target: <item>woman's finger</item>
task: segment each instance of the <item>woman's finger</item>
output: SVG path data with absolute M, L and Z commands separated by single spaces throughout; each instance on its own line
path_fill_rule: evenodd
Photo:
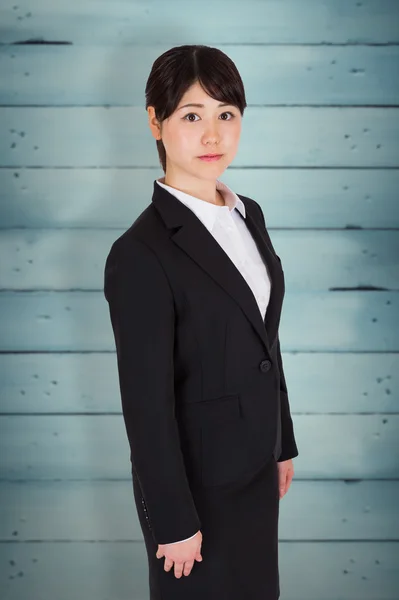
M 175 566 L 174 570 L 175 574 L 175 577 L 180 578 L 182 575 L 184 563 L 182 562 L 175 562 Z
M 164 569 L 166 571 L 170 571 L 173 565 L 173 560 L 169 559 L 170 558 L 165 558 Z

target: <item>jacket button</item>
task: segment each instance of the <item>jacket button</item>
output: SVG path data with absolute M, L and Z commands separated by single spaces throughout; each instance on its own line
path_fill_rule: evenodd
M 263 372 L 268 372 L 271 366 L 271 361 L 267 359 L 264 359 L 260 364 L 260 370 Z

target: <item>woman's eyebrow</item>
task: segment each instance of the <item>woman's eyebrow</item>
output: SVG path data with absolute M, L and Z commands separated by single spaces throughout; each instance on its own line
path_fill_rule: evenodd
M 193 107 L 204 108 L 205 106 L 204 104 L 196 103 L 189 103 L 180 107 L 178 110 L 180 110 L 187 107 Z M 218 105 L 218 108 L 226 106 L 234 106 L 228 103 L 222 103 Z

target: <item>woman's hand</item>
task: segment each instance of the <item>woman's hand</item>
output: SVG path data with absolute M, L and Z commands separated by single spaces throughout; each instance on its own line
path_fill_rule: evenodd
M 294 470 L 293 463 L 292 459 L 280 462 L 277 462 L 278 470 L 279 487 L 279 491 L 280 499 L 285 495 L 289 488 L 294 474 Z
M 188 576 L 192 569 L 195 560 L 201 563 L 202 557 L 200 552 L 202 541 L 202 534 L 199 530 L 196 535 L 185 542 L 159 545 L 155 557 L 160 558 L 165 555 L 164 570 L 169 571 L 174 564 L 175 577 L 179 578 L 183 575 Z

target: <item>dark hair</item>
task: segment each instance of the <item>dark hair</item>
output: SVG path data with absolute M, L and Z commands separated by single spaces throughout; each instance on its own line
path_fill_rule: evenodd
M 145 107 L 154 106 L 156 118 L 161 122 L 172 114 L 176 109 L 181 99 L 188 89 L 198 81 L 207 94 L 217 100 L 236 106 L 240 111 L 242 116 L 247 105 L 243 83 L 239 73 L 233 61 L 219 49 L 203 45 L 182 45 L 171 48 L 156 59 L 154 63 L 146 84 L 145 93 L 146 100 Z M 166 174 L 166 153 L 162 140 L 156 140 L 157 148 L 161 165 Z

